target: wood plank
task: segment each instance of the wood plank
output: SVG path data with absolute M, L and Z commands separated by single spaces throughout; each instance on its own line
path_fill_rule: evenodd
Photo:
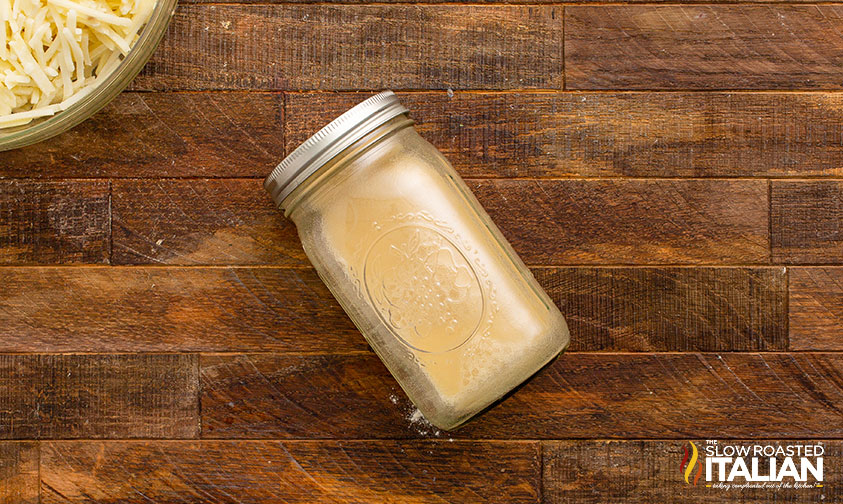
M 790 347 L 795 350 L 843 350 L 843 268 L 821 267 L 798 267 L 789 269 L 790 287 L 789 309 L 790 325 Z
M 100 268 L 3 268 L 0 272 L 0 352 L 81 352 L 256 351 L 352 352 L 367 350 L 368 346 L 312 269 L 241 268 L 210 268 L 104 267 Z
M 572 337 L 570 350 L 649 351 L 725 351 L 748 350 L 787 350 L 787 282 L 784 268 L 541 268 L 533 272 L 565 315 Z
M 670 177 L 843 176 L 843 95 L 832 93 L 677 93 L 673 92 L 569 93 L 449 93 L 438 92 L 398 92 L 403 102 L 407 104 L 420 132 L 445 153 L 463 177 Z M 325 124 L 372 93 L 293 93 L 286 95 L 288 121 L 282 121 L 281 94 L 248 92 L 127 93 L 83 124 L 49 142 L 5 153 L 0 177 L 74 177 L 151 178 L 164 177 L 264 177 L 283 156 L 285 136 L 288 153 Z
M 722 177 L 843 175 L 843 95 L 828 93 L 740 93 L 650 92 L 616 93 L 487 93 L 399 92 L 400 99 L 408 107 L 420 133 L 440 149 L 464 177 Z M 352 105 L 368 97 L 370 93 L 293 93 L 287 95 L 286 145 L 288 153 Z
M 47 182 L 28 180 L 0 180 L 0 264 L 59 264 L 108 263 L 110 241 L 109 218 L 109 186 L 107 181 L 71 181 Z
M 194 355 L 181 354 L 131 355 L 18 355 L 0 355 L 0 382 L 10 385 L 0 388 L 0 439 L 113 438 L 194 438 L 198 431 L 197 376 L 198 358 Z
M 43 502 L 121 502 L 126 503 L 194 501 L 225 503 L 254 502 L 334 502 L 341 503 L 378 502 L 401 503 L 439 502 L 482 503 L 522 503 L 538 501 L 541 475 L 538 443 L 522 442 L 390 442 L 386 441 L 298 442 L 161 442 L 50 442 L 43 445 L 42 478 Z
M 39 500 L 39 452 L 37 443 L 27 442 L 0 442 L 0 503 L 7 504 L 37 504 Z
M 469 185 L 527 265 L 595 264 L 763 264 L 769 261 L 767 183 L 763 181 L 695 180 L 469 180 Z M 114 251 L 113 262 L 120 264 L 269 264 L 299 266 L 307 264 L 293 225 L 274 208 L 258 180 L 215 180 L 115 181 L 113 185 Z
M 841 31 L 843 27 L 843 8 L 833 5 L 811 6 L 807 5 L 743 6 L 736 5 L 640 6 L 572 6 L 565 9 L 565 76 L 567 89 L 840 89 L 839 69 L 843 62 Z
M 434 428 L 425 423 L 411 421 L 412 407 L 397 384 L 376 356 L 304 355 L 288 356 L 272 354 L 232 355 L 204 355 L 200 357 L 201 422 L 203 438 L 384 438 L 419 437 L 419 431 L 434 432 Z
M 766 263 L 769 257 L 769 244 L 767 208 L 767 183 L 762 181 L 694 180 L 561 180 L 535 181 L 510 180 L 471 180 L 468 184 L 505 236 L 528 264 L 556 265 L 575 264 L 662 264 L 666 263 L 705 264 Z
M 443 433 L 416 418 L 413 408 L 375 355 L 329 356 L 233 355 L 201 356 L 201 397 L 202 433 L 203 438 L 399 438 L 444 437 L 502 439 L 635 438 L 737 438 L 744 437 L 843 438 L 843 355 L 836 353 L 733 353 L 607 354 L 569 353 L 557 359 L 504 401 L 455 432 Z
M 261 180 L 226 179 L 222 180 L 121 180 L 113 182 L 113 263 L 118 264 L 277 264 L 289 266 L 304 266 L 308 264 L 294 226 L 275 206 L 263 188 Z
M 661 502 L 707 503 L 714 504 L 729 503 L 786 502 L 840 502 L 843 498 L 840 472 L 833 468 L 843 453 L 840 441 L 830 440 L 815 441 L 761 440 L 719 441 L 721 445 L 753 446 L 757 444 L 777 446 L 823 444 L 824 454 L 823 486 L 818 488 L 731 489 L 706 488 L 705 468 L 697 485 L 686 484 L 679 468 L 684 455 L 683 446 L 690 448 L 687 441 L 610 441 L 596 440 L 548 442 L 543 445 L 543 494 L 546 502 L 563 503 L 601 504 L 607 502 L 622 502 L 631 504 Z M 694 442 L 701 451 L 706 446 L 705 441 L 694 438 Z M 734 483 L 743 483 L 743 478 L 737 478 Z M 702 453 L 698 463 L 704 464 Z
M 774 261 L 793 264 L 839 264 L 843 262 L 843 181 L 773 181 L 771 195 L 772 256 Z
M 182 5 L 177 11 L 166 36 L 142 74 L 133 82 L 134 89 L 214 89 L 333 90 L 398 88 L 409 89 L 488 89 L 562 88 L 562 8 L 557 6 L 498 6 L 336 5 L 312 4 L 305 5 Z
M 4 152 L 0 177 L 108 177 L 253 176 L 268 173 L 283 157 L 283 106 L 280 94 L 254 93 L 124 93 L 101 111 L 68 132 L 33 146 Z
M 211 268 L 106 267 L 100 268 L 0 268 L 0 352 L 169 352 L 366 352 L 368 346 L 313 270 L 278 268 Z M 690 351 L 787 350 L 786 283 L 782 268 L 539 268 L 532 271 L 564 313 L 574 336 L 571 350 L 634 351 Z

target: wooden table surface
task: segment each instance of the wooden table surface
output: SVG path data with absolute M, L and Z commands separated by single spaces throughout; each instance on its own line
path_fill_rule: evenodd
M 627 503 L 843 501 L 843 5 L 800 3 L 709 4 L 580 3 L 215 3 L 183 2 L 161 47 L 128 92 L 86 123 L 53 140 L 0 156 L 0 502 L 364 502 Z M 572 348 L 504 402 L 455 433 L 441 432 L 425 424 L 309 266 L 292 225 L 277 212 L 261 187 L 262 179 L 289 150 L 348 106 L 385 87 L 399 91 L 424 136 L 445 152 L 569 320 Z M 717 492 L 679 481 L 683 442 L 708 439 L 825 441 L 825 487 L 798 491 Z

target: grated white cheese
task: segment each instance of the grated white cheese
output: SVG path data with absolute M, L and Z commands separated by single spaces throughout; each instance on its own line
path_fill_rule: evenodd
M 25 125 L 35 118 L 49 116 L 66 109 L 86 95 L 115 69 L 138 39 L 138 33 L 148 20 L 157 0 L 0 0 L 0 128 Z

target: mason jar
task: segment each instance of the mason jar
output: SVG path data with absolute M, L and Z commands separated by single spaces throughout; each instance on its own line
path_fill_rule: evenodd
M 569 335 L 564 318 L 444 156 L 417 133 L 407 111 L 391 91 L 385 91 L 362 102 L 320 130 L 284 159 L 265 181 L 265 187 L 284 214 L 295 223 L 305 252 L 323 281 L 423 416 L 440 429 L 453 429 L 493 403 L 545 365 L 568 345 Z

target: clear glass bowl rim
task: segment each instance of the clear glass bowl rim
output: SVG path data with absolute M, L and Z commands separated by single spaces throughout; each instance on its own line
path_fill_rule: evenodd
M 22 147 L 43 141 L 66 131 L 90 117 L 109 103 L 128 86 L 150 58 L 165 34 L 176 7 L 178 0 L 158 0 L 147 23 L 134 46 L 120 64 L 108 78 L 78 102 L 53 116 L 16 128 L 0 131 L 0 152 Z

